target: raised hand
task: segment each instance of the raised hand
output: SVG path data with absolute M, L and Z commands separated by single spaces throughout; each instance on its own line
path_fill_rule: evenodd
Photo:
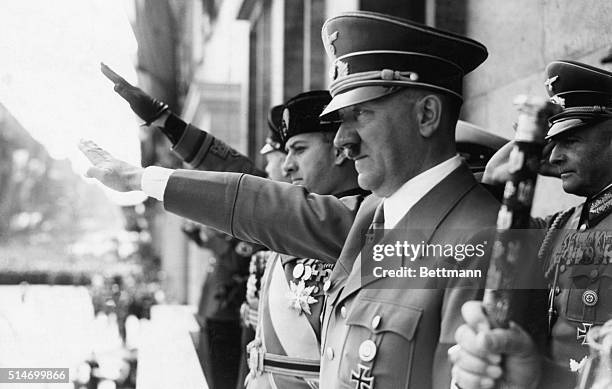
M 117 191 L 124 192 L 141 190 L 141 184 L 143 168 L 134 166 L 116 158 L 93 142 L 88 140 L 81 140 L 78 146 L 81 152 L 88 158 L 92 165 L 86 173 L 87 177 L 95 178 L 108 187 Z
M 159 118 L 162 114 L 168 110 L 168 104 L 153 98 L 139 88 L 132 85 L 102 62 L 101 64 L 101 71 L 106 77 L 114 83 L 114 90 L 129 103 L 130 106 L 134 113 L 144 120 L 146 125 L 150 125 L 154 121 Z
M 482 182 L 487 184 L 494 185 L 503 184 L 510 179 L 511 172 L 510 155 L 515 145 L 515 141 L 510 141 L 495 153 L 488 162 L 482 177 Z M 554 146 L 554 142 L 552 141 L 544 146 L 539 170 L 539 174 L 546 176 L 559 177 L 559 168 L 553 165 L 549 161 L 550 154 Z

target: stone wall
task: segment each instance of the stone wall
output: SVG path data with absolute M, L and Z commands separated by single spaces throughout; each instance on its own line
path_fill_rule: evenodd
M 462 1 L 436 0 L 436 23 L 438 27 L 465 34 L 485 44 L 489 52 L 489 57 L 484 64 L 466 78 L 464 93 L 465 99 L 462 118 L 508 138 L 513 137 L 512 124 L 516 121 L 517 113 L 512 104 L 514 97 L 523 93 L 546 96 L 544 68 L 548 62 L 558 59 L 571 59 L 602 67 L 600 61 L 608 52 L 612 46 L 612 2 L 596 0 L 466 0 Z M 563 193 L 559 180 L 549 179 L 539 184 L 534 207 L 537 214 L 544 215 L 576 203 L 581 199 Z
M 467 0 L 465 9 L 466 21 L 465 31 L 467 35 L 484 43 L 489 51 L 489 58 L 480 68 L 467 78 L 465 88 L 466 104 L 464 108 L 464 118 L 501 135 L 512 137 L 512 124 L 516 116 L 512 103 L 514 96 L 524 93 L 546 96 L 544 68 L 548 62 L 558 59 L 570 59 L 585 62 L 595 66 L 601 66 L 600 61 L 612 46 L 612 2 L 597 0 L 513 0 Z

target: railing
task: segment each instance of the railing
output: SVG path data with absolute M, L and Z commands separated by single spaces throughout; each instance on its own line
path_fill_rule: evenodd
M 137 389 L 166 389 L 170 388 L 193 389 L 209 389 L 201 368 L 191 336 L 189 332 L 198 332 L 199 328 L 194 318 L 194 307 L 175 305 L 159 305 L 152 307 L 151 320 L 142 330 L 140 337 L 140 345 L 138 354 Z

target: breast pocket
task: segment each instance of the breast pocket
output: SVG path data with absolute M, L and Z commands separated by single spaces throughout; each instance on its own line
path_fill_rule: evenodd
M 361 387 L 356 385 L 362 382 L 367 383 L 371 379 L 375 380 L 377 388 L 402 388 L 408 385 L 414 357 L 414 339 L 422 314 L 422 310 L 416 307 L 404 306 L 386 302 L 371 300 L 363 297 L 355 299 L 346 320 L 348 327 L 347 337 L 344 344 L 340 370 L 342 381 L 352 387 Z
M 602 324 L 612 317 L 612 265 L 603 266 L 591 265 L 593 266 L 582 265 L 572 267 L 570 277 L 571 285 L 567 286 L 561 285 L 562 288 L 567 287 L 567 298 L 565 306 L 567 319 L 576 322 L 591 322 L 597 325 Z

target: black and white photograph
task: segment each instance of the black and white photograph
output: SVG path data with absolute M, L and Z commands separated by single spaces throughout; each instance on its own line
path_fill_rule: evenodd
M 612 1 L 600 0 L 0 0 L 0 388 L 77 389 L 612 389 Z

